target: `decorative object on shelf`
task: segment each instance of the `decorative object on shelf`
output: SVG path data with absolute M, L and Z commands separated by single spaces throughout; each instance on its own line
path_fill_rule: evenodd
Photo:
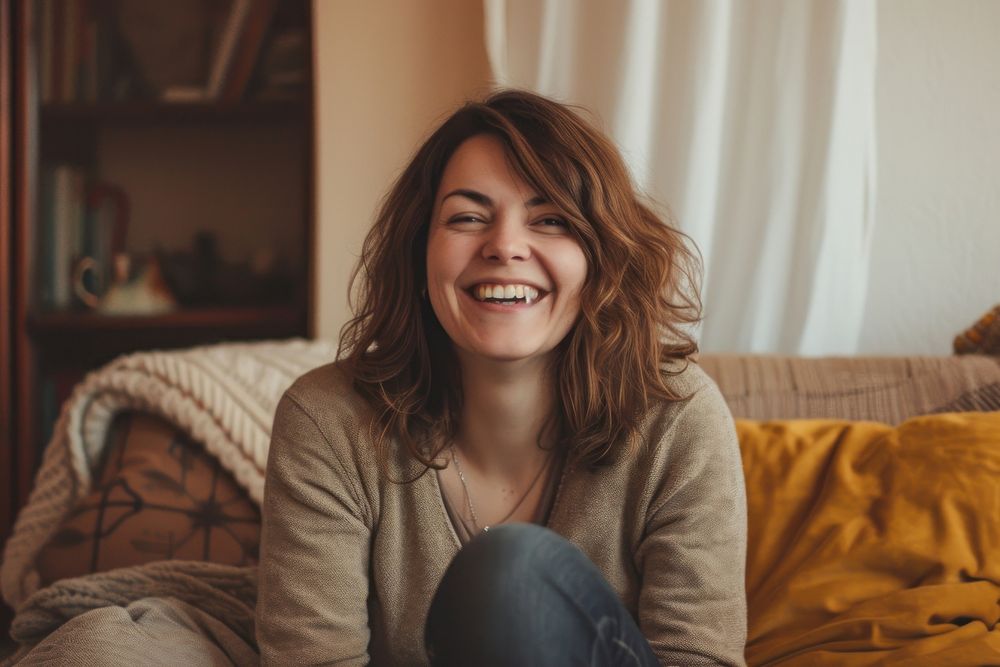
M 286 303 L 294 296 L 295 278 L 286 261 L 271 248 L 260 248 L 245 262 L 224 261 L 220 255 L 216 235 L 203 230 L 196 235 L 191 250 L 168 252 L 158 248 L 157 253 L 167 284 L 181 305 L 193 307 L 223 305 L 229 306 Z
M 125 253 L 119 253 L 113 259 L 113 276 L 106 292 L 101 295 L 88 291 L 84 283 L 84 277 L 87 272 L 97 270 L 96 263 L 91 257 L 84 258 L 76 265 L 74 286 L 77 294 L 86 305 L 102 313 L 112 315 L 151 315 L 169 312 L 177 308 L 177 302 L 164 278 L 159 259 L 154 255 L 149 258 L 133 278 L 132 273 L 132 257 Z
M 76 305 L 74 298 L 81 294 L 75 283 L 80 279 L 87 292 L 96 293 L 106 290 L 114 256 L 124 251 L 130 208 L 128 196 L 121 188 L 113 184 L 95 180 L 88 170 L 77 165 L 62 163 L 43 167 L 40 190 L 40 231 L 38 239 L 36 303 L 43 309 L 64 310 Z M 90 259 L 82 276 L 74 277 L 74 272 L 84 258 Z
M 128 198 L 121 188 L 107 183 L 95 183 L 89 188 L 86 199 L 86 213 L 84 217 L 89 223 L 90 241 L 85 247 L 85 254 L 76 261 L 73 268 L 72 285 L 75 296 L 85 306 L 105 314 L 126 315 L 149 315 L 167 313 L 177 308 L 177 302 L 163 276 L 162 266 L 156 256 L 152 257 L 133 274 L 135 262 L 125 249 L 130 213 Z
M 208 306 L 220 303 L 217 277 L 221 262 L 216 235 L 207 231 L 200 231 L 195 236 L 190 250 L 167 251 L 161 248 L 156 251 L 162 267 L 166 281 L 181 305 L 191 307 Z
M 130 212 L 130 205 L 128 197 L 122 188 L 112 184 L 103 182 L 95 182 L 87 189 L 85 223 L 85 235 L 88 240 L 83 249 L 83 259 L 90 258 L 94 260 L 92 270 L 78 278 L 74 273 L 74 294 L 86 305 L 93 307 L 86 297 L 81 294 L 78 283 L 90 294 L 106 292 L 110 285 L 116 257 L 125 252 L 125 242 L 128 231 Z

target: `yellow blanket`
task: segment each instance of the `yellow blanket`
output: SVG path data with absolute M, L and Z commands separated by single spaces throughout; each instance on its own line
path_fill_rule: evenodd
M 1000 665 L 1000 452 L 1000 412 L 947 414 L 914 418 L 895 428 L 878 423 L 814 420 L 771 422 L 737 421 L 748 489 L 749 533 L 747 584 L 750 623 L 746 655 L 749 665 Z

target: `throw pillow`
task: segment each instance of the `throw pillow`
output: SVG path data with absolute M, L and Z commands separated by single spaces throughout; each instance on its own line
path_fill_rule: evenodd
M 71 512 L 35 560 L 43 585 L 60 579 L 160 560 L 174 559 L 201 560 L 233 565 L 244 565 L 256 563 L 260 529 L 259 510 L 220 463 L 166 421 L 145 413 L 127 413 L 117 418 L 109 434 L 109 446 L 95 476 L 94 489 Z
M 1000 355 L 1000 304 L 997 304 L 970 327 L 956 336 L 953 342 L 953 348 L 956 354 L 975 354 Z

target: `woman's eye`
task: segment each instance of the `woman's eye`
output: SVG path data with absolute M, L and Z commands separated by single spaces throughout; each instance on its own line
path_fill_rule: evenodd
M 543 227 L 564 228 L 569 226 L 564 219 L 557 217 L 547 217 L 538 221 L 536 224 Z
M 449 224 L 462 223 L 481 223 L 485 222 L 484 219 L 478 216 L 467 214 L 455 216 L 449 219 Z

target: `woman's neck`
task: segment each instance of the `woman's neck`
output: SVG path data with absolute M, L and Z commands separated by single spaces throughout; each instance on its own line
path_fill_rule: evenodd
M 547 360 L 531 360 L 524 362 L 493 362 L 487 360 L 462 358 L 461 362 L 462 374 L 463 404 L 457 440 L 465 458 L 485 473 L 517 477 L 527 470 L 536 470 L 539 463 L 548 453 L 539 448 L 540 443 L 548 447 L 552 436 L 546 426 L 555 404 L 553 381 Z

